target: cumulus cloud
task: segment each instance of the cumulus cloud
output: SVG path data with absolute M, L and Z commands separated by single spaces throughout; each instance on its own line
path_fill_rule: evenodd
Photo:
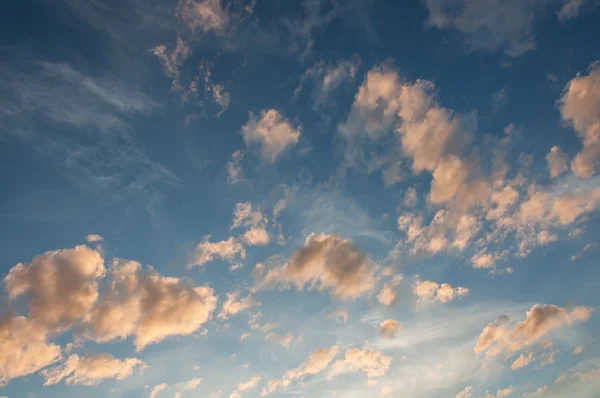
M 473 387 L 470 385 L 468 385 L 461 391 L 457 394 L 455 398 L 471 398 L 472 396 L 473 391 Z
M 582 8 L 586 3 L 591 3 L 587 0 L 564 0 L 564 2 L 560 9 L 557 11 L 557 15 L 560 21 L 562 22 L 578 17 Z
M 463 35 L 466 45 L 472 50 L 501 51 L 511 57 L 516 57 L 535 49 L 536 45 L 535 35 L 533 30 L 536 17 L 541 8 L 546 5 L 544 1 L 536 0 L 510 0 L 506 1 L 498 0 L 461 0 L 457 1 L 449 0 L 426 0 L 425 4 L 429 13 L 426 26 L 441 29 L 450 29 L 458 31 Z
M 345 83 L 353 80 L 356 76 L 360 62 L 359 58 L 356 56 L 348 60 L 341 60 L 336 63 L 330 64 L 326 64 L 321 61 L 310 68 L 301 76 L 299 85 L 294 92 L 295 98 L 299 95 L 305 85 L 312 81 L 312 95 L 315 107 L 325 106 L 332 93 Z
M 108 354 L 100 354 L 80 358 L 78 355 L 72 355 L 61 365 L 43 371 L 42 374 L 46 379 L 44 385 L 48 386 L 57 384 L 64 379 L 66 384 L 89 386 L 94 386 L 106 379 L 111 379 L 122 380 L 130 376 L 136 368 L 145 367 L 146 365 L 143 361 L 133 358 L 128 358 L 120 360 Z
M 281 379 L 273 379 L 268 381 L 267 386 L 262 389 L 261 396 L 265 396 L 282 390 L 290 386 L 292 382 L 299 380 L 303 380 L 305 377 L 315 375 L 324 371 L 334 359 L 339 350 L 339 346 L 331 346 L 331 347 L 321 349 L 311 352 L 306 360 L 296 368 L 288 370 L 282 377 Z
M 242 126 L 241 132 L 245 143 L 249 146 L 257 145 L 259 149 L 261 157 L 267 162 L 272 163 L 287 149 L 294 146 L 298 143 L 301 134 L 300 127 L 295 127 L 278 111 L 274 109 L 262 110 L 259 117 L 250 113 L 250 118 L 246 124 Z
M 150 394 L 149 394 L 148 398 L 155 398 L 158 394 L 159 393 L 167 388 L 168 385 L 165 383 L 164 383 L 157 385 L 153 386 L 150 390 Z
M 555 178 L 559 176 L 568 170 L 568 160 L 565 154 L 560 146 L 554 146 L 546 156 L 546 159 L 551 177 Z
M 12 268 L 4 279 L 4 284 L 11 300 L 23 295 L 27 297 L 30 321 L 49 331 L 56 331 L 68 328 L 83 318 L 91 309 L 99 296 L 98 287 L 98 280 L 104 276 L 105 272 L 104 261 L 100 253 L 81 244 L 72 249 L 65 249 L 47 252 L 34 258 L 30 264 L 19 263 Z
M 590 72 L 586 75 L 579 74 L 567 83 L 558 102 L 563 120 L 573 126 L 578 135 L 582 139 L 583 149 L 576 155 L 571 164 L 572 171 L 581 178 L 586 178 L 594 175 L 600 154 L 600 62 L 595 62 L 590 67 Z
M 375 378 L 383 376 L 387 371 L 392 361 L 392 358 L 376 350 L 351 348 L 345 352 L 345 358 L 336 361 L 332 366 L 331 375 L 335 375 L 343 373 L 363 371 L 370 378 Z
M 267 245 L 270 241 L 270 236 L 266 229 L 268 221 L 268 217 L 257 210 L 253 210 L 250 202 L 241 202 L 236 204 L 233 215 L 234 215 L 233 223 L 231 228 L 233 229 L 241 227 L 245 227 L 247 230 L 242 236 L 242 240 L 249 245 Z
M 194 390 L 202 383 L 203 379 L 201 378 L 195 378 L 185 382 L 181 388 L 181 390 L 175 393 L 174 398 L 181 398 L 182 394 L 187 391 L 190 391 Z
M 345 239 L 333 234 L 311 234 L 306 240 L 303 246 L 296 250 L 285 264 L 269 268 L 264 264 L 258 263 L 255 268 L 254 273 L 258 288 L 279 285 L 286 287 L 293 285 L 300 291 L 308 285 L 308 289 L 329 290 L 332 295 L 341 299 L 353 299 L 373 289 L 376 281 L 374 275 L 376 268 L 367 255 L 355 246 L 350 239 Z
M 38 326 L 26 318 L 21 316 L 10 316 L 8 317 L 0 318 L 0 387 L 5 385 L 12 379 L 29 375 L 36 372 L 41 369 L 58 361 L 61 357 L 61 350 L 59 346 L 55 344 L 47 342 L 45 330 L 41 330 Z
M 511 368 L 511 369 L 515 370 L 524 367 L 528 365 L 533 361 L 534 357 L 532 352 L 531 352 L 526 356 L 522 354 L 512 363 Z
M 403 327 L 402 323 L 399 322 L 393 319 L 387 319 L 383 321 L 382 321 L 380 325 L 380 331 L 382 335 L 387 337 L 389 338 L 393 338 L 398 330 L 399 330 Z
M 254 306 L 261 305 L 257 302 L 249 295 L 240 299 L 240 292 L 234 292 L 232 293 L 227 293 L 227 297 L 226 301 L 222 305 L 221 311 L 218 316 L 219 319 L 224 320 Z
M 508 320 L 504 317 L 489 325 L 484 328 L 474 348 L 476 354 L 485 353 L 486 357 L 494 357 L 504 353 L 508 354 L 519 351 L 535 343 L 552 332 L 564 326 L 586 321 L 591 317 L 592 309 L 587 307 L 575 307 L 568 310 L 552 305 L 545 305 L 535 304 L 526 314 L 526 319 L 517 323 L 511 330 L 506 324 Z
M 246 255 L 246 252 L 242 244 L 233 237 L 230 237 L 226 240 L 215 242 L 210 242 L 211 235 L 207 235 L 196 247 L 195 250 L 188 263 L 187 267 L 201 266 L 209 262 L 213 261 L 215 257 L 219 257 L 223 260 L 232 261 L 238 256 L 244 259 Z
M 99 242 L 104 240 L 104 239 L 101 235 L 95 234 L 90 234 L 86 236 L 86 240 L 91 243 Z
M 223 33 L 228 25 L 230 20 L 228 12 L 223 6 L 221 0 L 179 0 L 177 7 L 177 15 L 183 24 L 192 31 L 200 30 L 204 32 L 213 32 L 219 34 Z
M 400 283 L 403 279 L 402 275 L 397 275 L 385 284 L 380 292 L 377 297 L 378 302 L 389 307 L 394 305 L 397 299 L 397 288 Z
M 413 292 L 419 299 L 429 301 L 438 301 L 442 303 L 446 303 L 464 295 L 468 294 L 468 289 L 463 287 L 453 288 L 450 284 L 446 283 L 439 284 L 431 281 L 417 281 L 413 287 Z
M 238 384 L 237 389 L 240 391 L 246 391 L 255 388 L 261 380 L 263 378 L 260 376 L 255 376 L 249 380 Z
M 512 394 L 515 390 L 513 386 L 512 385 L 508 387 L 503 389 L 499 389 L 496 394 L 496 398 L 500 398 L 508 396 Z
M 110 277 L 105 294 L 88 314 L 80 332 L 80 336 L 98 342 L 106 342 L 118 339 L 123 339 L 131 335 L 135 336 L 134 341 L 137 351 L 141 351 L 146 346 L 160 341 L 169 336 L 192 334 L 211 318 L 217 302 L 213 289 L 205 286 L 194 286 L 189 280 L 162 276 L 149 266 L 145 273 L 140 263 L 133 261 L 123 261 L 115 260 L 111 268 Z

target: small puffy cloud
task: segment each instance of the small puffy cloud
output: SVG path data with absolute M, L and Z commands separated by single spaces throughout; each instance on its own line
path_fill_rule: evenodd
M 182 394 L 187 391 L 191 391 L 194 390 L 202 383 L 203 379 L 201 378 L 195 378 L 183 383 L 183 385 L 180 391 L 176 392 L 174 396 L 174 398 L 181 398 Z
M 162 276 L 149 266 L 145 273 L 140 264 L 134 261 L 121 261 L 115 260 L 111 268 L 110 279 L 105 294 L 89 313 L 79 333 L 80 337 L 99 342 L 106 342 L 134 335 L 134 343 L 138 352 L 146 346 L 160 341 L 169 336 L 192 334 L 211 318 L 217 302 L 213 289 L 205 286 L 194 286 L 189 280 Z
M 177 7 L 176 14 L 183 24 L 189 29 L 193 31 L 213 32 L 219 34 L 223 33 L 229 24 L 230 18 L 226 10 L 223 6 L 220 0 L 179 0 Z
M 68 328 L 83 318 L 90 310 L 98 298 L 98 280 L 104 276 L 105 272 L 104 261 L 100 253 L 83 245 L 70 249 L 63 249 L 55 251 L 50 251 L 35 257 L 30 264 L 19 263 L 12 268 L 4 279 L 4 284 L 11 300 L 23 295 L 27 297 L 30 320 L 51 332 Z
M 413 292 L 419 299 L 427 301 L 438 301 L 442 303 L 446 303 L 464 295 L 468 294 L 468 289 L 463 287 L 454 288 L 447 283 L 438 284 L 438 283 L 430 281 L 417 281 L 413 287 Z
M 196 266 L 201 266 L 209 262 L 213 261 L 215 257 L 219 257 L 223 260 L 232 261 L 238 256 L 244 259 L 246 255 L 243 245 L 233 237 L 230 237 L 226 240 L 215 242 L 210 242 L 211 235 L 208 235 L 197 245 L 193 254 L 187 266 L 189 268 Z
M 148 398 L 154 398 L 162 391 L 166 389 L 168 385 L 165 383 L 164 383 L 157 385 L 153 386 L 150 390 L 150 394 L 149 394 Z
M 240 150 L 236 150 L 231 156 L 231 160 L 227 162 L 226 166 L 227 176 L 227 181 L 231 184 L 236 184 L 243 181 L 243 172 L 241 164 L 244 156 L 244 152 Z
M 583 348 L 582 346 L 578 346 L 573 350 L 572 354 L 575 355 L 581 354 L 583 352 Z
M 452 29 L 461 33 L 467 46 L 472 50 L 495 51 L 501 51 L 511 57 L 516 57 L 535 49 L 536 42 L 533 30 L 536 16 L 539 9 L 546 4 L 542 1 L 537 0 L 425 0 L 425 5 L 430 13 L 425 25 L 442 29 Z
M 534 357 L 532 352 L 531 352 L 526 356 L 522 354 L 512 363 L 511 368 L 511 369 L 515 370 L 524 367 L 528 365 L 533 361 Z
M 232 293 L 227 293 L 227 297 L 226 301 L 222 305 L 221 311 L 218 316 L 219 319 L 224 320 L 254 306 L 261 305 L 258 303 L 249 295 L 245 297 L 240 299 L 240 292 L 234 292 Z
M 594 175 L 600 154 L 600 62 L 591 65 L 588 75 L 579 74 L 567 83 L 558 102 L 563 120 L 573 126 L 578 135 L 582 139 L 583 149 L 576 155 L 571 164 L 572 171 L 581 178 L 586 178 Z
M 0 318 L 0 387 L 8 383 L 9 380 L 20 377 L 26 376 L 58 361 L 61 357 L 61 350 L 58 345 L 47 342 L 46 337 L 46 333 L 27 318 L 18 316 L 20 317 L 10 317 Z
M 345 83 L 355 79 L 360 62 L 359 58 L 356 56 L 349 60 L 341 60 L 336 63 L 326 65 L 324 62 L 320 62 L 311 67 L 301 76 L 299 84 L 294 93 L 295 98 L 299 95 L 305 85 L 310 81 L 312 82 L 312 96 L 316 107 L 326 104 L 332 93 Z
M 267 162 L 272 163 L 287 149 L 294 146 L 298 143 L 301 134 L 300 127 L 295 127 L 278 111 L 274 109 L 263 110 L 258 118 L 255 114 L 250 114 L 250 119 L 242 128 L 241 133 L 247 146 L 258 145 L 261 156 Z
M 588 307 L 575 307 L 568 310 L 552 305 L 545 305 L 535 304 L 526 314 L 526 319 L 517 323 L 511 331 L 506 325 L 507 319 L 504 317 L 485 327 L 480 336 L 474 348 L 476 354 L 485 353 L 486 357 L 494 357 L 504 353 L 516 352 L 537 342 L 554 331 L 564 326 L 586 321 L 591 317 L 592 309 Z
M 261 396 L 265 396 L 282 390 L 286 388 L 294 381 L 304 379 L 305 377 L 315 375 L 324 371 L 334 359 L 339 350 L 339 346 L 331 346 L 331 347 L 321 349 L 311 352 L 306 360 L 296 368 L 288 370 L 282 377 L 281 379 L 273 379 L 268 381 L 267 386 L 262 389 Z
M 375 285 L 374 273 L 376 268 L 367 255 L 355 246 L 350 239 L 345 239 L 333 234 L 311 234 L 306 240 L 303 246 L 296 250 L 285 264 L 267 269 L 266 265 L 260 263 L 255 267 L 254 274 L 258 287 L 266 287 L 278 285 L 285 287 L 293 285 L 300 291 L 308 285 L 308 289 L 329 290 L 333 296 L 343 299 L 353 299 L 373 289 Z
M 260 376 L 256 376 L 245 382 L 238 384 L 237 389 L 240 391 L 246 391 L 255 388 L 261 380 L 263 378 Z
M 87 242 L 91 243 L 103 241 L 104 239 L 101 235 L 95 234 L 90 234 L 86 236 L 86 238 Z
M 378 295 L 377 298 L 380 303 L 389 307 L 393 306 L 397 299 L 397 288 L 400 283 L 403 279 L 402 275 L 397 275 L 391 280 L 386 283 Z
M 585 3 L 589 3 L 589 0 L 564 0 L 564 4 L 561 7 L 557 12 L 557 15 L 560 21 L 562 22 L 578 17 L 580 13 L 581 9 Z
M 392 358 L 376 350 L 351 348 L 345 352 L 345 358 L 336 361 L 332 366 L 331 375 L 334 375 L 343 373 L 363 371 L 370 378 L 375 378 L 383 376 L 387 371 L 392 361 Z
M 380 325 L 380 331 L 382 335 L 387 337 L 389 338 L 393 338 L 398 330 L 399 330 L 403 327 L 402 323 L 399 322 L 393 319 L 387 319 L 383 321 L 382 321 Z
M 268 217 L 257 210 L 252 210 L 252 205 L 248 202 L 241 202 L 236 204 L 233 214 L 234 218 L 233 220 L 232 229 L 243 227 L 247 228 L 246 232 L 242 235 L 242 240 L 249 245 L 267 245 L 270 241 L 270 237 L 266 229 L 266 226 L 268 222 Z
M 268 342 L 274 342 L 278 344 L 283 348 L 287 348 L 291 345 L 294 340 L 294 334 L 290 333 L 283 335 L 274 332 L 270 332 L 265 335 L 265 341 Z
M 120 360 L 108 354 L 99 354 L 80 358 L 78 355 L 72 355 L 61 365 L 43 371 L 42 374 L 46 380 L 44 384 L 45 386 L 57 384 L 64 379 L 66 384 L 89 386 L 94 386 L 106 379 L 111 379 L 122 380 L 130 376 L 136 368 L 145 367 L 145 363 L 139 359 L 131 358 Z
M 344 324 L 348 322 L 349 315 L 347 310 L 338 310 L 327 315 L 328 320 L 329 319 L 333 318 L 334 319 L 339 319 L 343 320 Z
M 467 385 L 463 390 L 458 393 L 457 394 L 455 398 L 472 398 L 473 391 L 473 387 L 471 385 Z
M 509 396 L 510 395 L 515 391 L 514 387 L 512 385 L 504 389 L 499 389 L 496 394 L 496 398 L 500 398 Z
M 555 178 L 559 176 L 568 170 L 568 160 L 565 154 L 560 146 L 554 146 L 546 156 L 546 160 L 551 177 Z

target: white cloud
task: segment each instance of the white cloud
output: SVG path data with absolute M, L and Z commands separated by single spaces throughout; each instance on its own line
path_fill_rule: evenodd
M 104 240 L 105 239 L 101 236 L 97 234 L 90 234 L 86 236 L 86 240 L 91 243 L 99 242 Z
M 288 370 L 282 377 L 281 379 L 273 379 L 268 381 L 267 386 L 262 389 L 261 396 L 265 396 L 282 390 L 290 386 L 292 382 L 299 380 L 303 380 L 305 377 L 315 375 L 324 371 L 334 359 L 339 350 L 339 346 L 331 346 L 331 347 L 321 349 L 311 352 L 307 359 L 296 368 Z
M 256 376 L 245 382 L 238 384 L 237 389 L 240 391 L 246 391 L 255 388 L 261 380 L 263 378 L 260 376 Z
M 347 82 L 353 80 L 356 76 L 360 60 L 356 55 L 355 57 L 349 60 L 341 60 L 336 63 L 331 64 L 327 64 L 320 62 L 311 67 L 301 76 L 299 85 L 294 92 L 295 98 L 299 95 L 305 85 L 310 81 L 312 82 L 312 97 L 314 101 L 314 106 L 318 107 L 327 105 L 329 99 L 333 92 Z
M 387 319 L 383 321 L 382 321 L 380 325 L 380 328 L 381 334 L 389 338 L 393 338 L 398 330 L 399 330 L 403 327 L 402 323 L 399 322 L 393 319 Z
M 474 348 L 474 352 L 477 354 L 485 353 L 486 357 L 494 357 L 504 353 L 511 353 L 519 351 L 535 343 L 555 330 L 566 325 L 587 321 L 591 315 L 593 309 L 586 307 L 575 307 L 570 310 L 566 310 L 552 305 L 543 305 L 535 304 L 526 314 L 526 319 L 517 323 L 512 330 L 506 327 L 507 318 L 503 317 L 485 327 L 480 336 Z
M 229 23 L 229 16 L 226 9 L 222 5 L 220 0 L 180 0 L 177 6 L 177 15 L 184 25 L 193 31 L 200 30 L 207 32 L 223 33 Z
M 241 162 L 244 156 L 244 152 L 240 150 L 236 150 L 231 156 L 231 160 L 227 163 L 226 167 L 227 175 L 227 179 L 230 184 L 235 184 L 240 183 L 243 179 L 243 171 L 241 166 Z
M 402 275 L 397 275 L 385 284 L 380 292 L 377 297 L 378 301 L 382 304 L 388 306 L 392 306 L 396 303 L 397 297 L 397 288 L 400 283 L 403 279 Z
M 61 357 L 61 350 L 59 346 L 55 344 L 46 342 L 46 333 L 25 317 L 4 317 L 0 319 L 0 388 L 6 384 L 12 379 L 29 375 L 36 372 L 41 369 L 58 361 Z
M 268 221 L 268 217 L 259 211 L 252 210 L 252 205 L 248 202 L 241 202 L 237 204 L 233 214 L 234 216 L 232 227 L 232 229 L 243 227 L 247 228 L 246 232 L 242 235 L 242 240 L 249 245 L 267 245 L 270 241 L 270 236 L 266 229 Z
M 538 12 L 546 5 L 544 1 L 536 0 L 430 0 L 426 0 L 425 5 L 430 13 L 425 25 L 443 29 L 453 29 L 458 31 L 463 35 L 466 45 L 472 50 L 501 51 L 511 57 L 516 57 L 536 48 L 536 42 L 533 28 Z
M 237 241 L 234 237 L 230 237 L 226 240 L 217 242 L 210 242 L 211 235 L 207 235 L 197 246 L 187 266 L 189 268 L 196 266 L 201 266 L 212 261 L 215 257 L 219 257 L 223 260 L 232 261 L 238 256 L 244 259 L 246 255 L 245 249 L 241 243 Z
M 464 295 L 468 294 L 468 289 L 463 287 L 454 288 L 447 283 L 438 284 L 438 283 L 430 281 L 417 281 L 412 289 L 414 293 L 419 299 L 427 301 L 438 301 L 442 303 L 446 303 Z
M 568 170 L 568 160 L 565 154 L 560 146 L 554 146 L 546 156 L 546 159 L 551 177 L 555 178 L 559 176 Z
M 311 234 L 306 240 L 303 246 L 296 250 L 285 264 L 269 268 L 264 264 L 260 263 L 256 265 L 254 272 L 257 286 L 261 288 L 279 285 L 286 287 L 293 285 L 300 291 L 305 287 L 323 290 L 329 290 L 331 294 L 341 299 L 353 299 L 373 289 L 375 285 L 374 273 L 376 268 L 367 255 L 355 246 L 350 239 L 345 239 L 333 234 Z
M 579 16 L 582 8 L 586 4 L 591 2 L 587 0 L 563 0 L 563 6 L 558 10 L 557 15 L 560 21 L 563 22 L 575 18 Z
M 213 289 L 205 286 L 196 286 L 184 279 L 162 276 L 149 266 L 145 273 L 140 264 L 134 261 L 121 261 L 115 260 L 111 268 L 110 279 L 105 294 L 87 315 L 80 336 L 98 342 L 106 342 L 134 335 L 134 343 L 138 352 L 150 344 L 156 343 L 170 336 L 181 335 L 189 335 L 196 331 L 211 318 L 217 302 Z
M 529 365 L 533 360 L 534 359 L 533 354 L 531 351 L 526 357 L 523 353 L 512 363 L 511 368 L 511 369 L 515 370 Z
M 586 178 L 594 175 L 600 154 L 600 63 L 596 62 L 591 65 L 588 75 L 579 74 L 567 83 L 558 102 L 563 120 L 572 125 L 582 140 L 583 148 L 575 157 L 571 164 L 572 171 L 579 177 Z
M 162 391 L 166 389 L 168 385 L 165 383 L 161 383 L 163 384 L 156 385 L 151 388 L 148 398 L 154 398 Z
M 227 299 L 222 305 L 221 311 L 218 316 L 219 319 L 224 320 L 254 306 L 261 305 L 257 302 L 249 295 L 243 298 L 239 299 L 240 295 L 240 292 L 234 292 L 232 293 L 227 293 Z
M 91 309 L 98 298 L 98 282 L 105 274 L 104 261 L 100 253 L 85 246 L 81 245 L 71 249 L 65 249 L 47 252 L 34 258 L 30 264 L 17 264 L 8 273 L 4 279 L 4 284 L 10 298 L 14 299 L 23 295 L 27 296 L 30 320 L 39 325 L 47 331 L 56 331 L 68 328 L 83 318 Z
M 278 111 L 274 109 L 263 110 L 258 118 L 254 114 L 250 114 L 250 118 L 246 124 L 242 126 L 242 136 L 247 146 L 258 145 L 261 157 L 267 162 L 272 163 L 287 149 L 294 146 L 298 143 L 301 134 L 300 127 L 295 127 Z
M 343 373 L 363 371 L 370 378 L 375 378 L 383 376 L 387 371 L 392 361 L 392 358 L 376 350 L 370 349 L 362 349 L 353 348 L 346 350 L 344 359 L 337 360 L 332 366 L 330 377 L 331 376 Z
M 122 380 L 130 376 L 136 368 L 143 368 L 147 365 L 142 361 L 134 358 L 128 358 L 121 360 L 115 358 L 108 354 L 99 354 L 80 358 L 78 355 L 72 355 L 62 364 L 56 367 L 45 370 L 42 373 L 46 380 L 44 385 L 48 386 L 57 384 L 64 379 L 66 384 L 89 386 L 95 386 L 106 379 L 111 379 Z

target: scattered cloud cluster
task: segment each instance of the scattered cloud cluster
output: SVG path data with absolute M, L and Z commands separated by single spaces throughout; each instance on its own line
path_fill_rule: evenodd
M 281 114 L 278 110 L 271 109 L 261 111 L 259 116 L 250 113 L 250 118 L 247 123 L 242 126 L 241 133 L 245 143 L 250 147 L 257 146 L 262 158 L 265 162 L 272 163 L 287 149 L 293 147 L 298 143 L 301 133 L 301 128 L 295 126 Z
M 467 288 L 461 287 L 453 288 L 450 284 L 446 283 L 439 284 L 431 281 L 417 281 L 414 286 L 413 289 L 414 294 L 421 300 L 428 301 L 437 301 L 441 303 L 446 303 L 464 295 L 468 294 L 469 290 Z

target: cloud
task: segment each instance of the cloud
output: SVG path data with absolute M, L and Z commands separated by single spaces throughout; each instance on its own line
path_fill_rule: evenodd
M 349 315 L 347 310 L 338 310 L 327 315 L 327 318 L 330 319 L 330 318 L 339 319 L 343 320 L 344 324 L 348 322 Z
M 167 384 L 165 383 L 161 383 L 163 384 L 156 385 L 151 389 L 148 398 L 155 398 L 158 394 L 159 393 L 167 388 Z
M 108 354 L 100 354 L 80 358 L 78 355 L 72 355 L 62 364 L 56 367 L 45 370 L 42 373 L 46 380 L 44 384 L 46 386 L 57 384 L 64 379 L 66 384 L 89 386 L 95 386 L 106 379 L 111 379 L 122 380 L 130 376 L 136 368 L 143 368 L 147 365 L 142 361 L 134 358 L 127 358 L 123 360 L 119 360 Z
M 287 287 L 294 285 L 299 291 L 308 285 L 308 289 L 329 290 L 332 295 L 341 299 L 353 299 L 373 289 L 375 285 L 374 273 L 376 268 L 367 255 L 355 246 L 350 239 L 345 239 L 333 234 L 311 234 L 306 240 L 303 246 L 296 250 L 285 264 L 268 269 L 266 265 L 261 263 L 257 264 L 254 271 L 254 275 L 259 288 L 280 285 Z
M 178 17 L 185 26 L 192 31 L 200 30 L 204 32 L 213 32 L 218 34 L 222 34 L 228 26 L 230 18 L 228 12 L 222 5 L 220 0 L 179 0 L 176 13 Z
M 438 284 L 438 283 L 430 281 L 417 281 L 412 289 L 414 293 L 419 299 L 427 301 L 438 301 L 442 303 L 446 303 L 464 295 L 468 294 L 469 290 L 463 287 L 454 288 L 447 283 Z
M 387 319 L 383 321 L 382 321 L 380 325 L 380 331 L 382 335 L 391 338 L 395 337 L 396 332 L 402 328 L 403 327 L 402 323 L 399 322 L 393 319 Z
M 211 235 L 208 235 L 197 245 L 193 254 L 187 266 L 189 268 L 196 266 L 201 266 L 212 261 L 215 257 L 219 257 L 223 260 L 232 261 L 238 256 L 243 259 L 247 256 L 245 250 L 242 244 L 233 237 L 229 237 L 227 240 L 216 242 L 210 242 Z
M 340 87 L 345 83 L 353 80 L 356 76 L 360 61 L 360 57 L 356 56 L 348 60 L 341 60 L 332 64 L 326 64 L 322 61 L 317 63 L 306 71 L 301 77 L 299 84 L 294 93 L 294 97 L 298 97 L 304 86 L 310 82 L 312 83 L 312 96 L 315 108 L 328 105 L 330 96 Z
M 150 344 L 156 343 L 170 336 L 192 334 L 210 319 L 216 306 L 217 299 L 212 288 L 204 286 L 194 286 L 190 281 L 178 278 L 161 276 L 150 266 L 145 273 L 140 264 L 134 261 L 123 261 L 115 260 L 110 271 L 110 278 L 104 295 L 89 313 L 80 333 L 80 337 L 99 342 L 106 342 L 125 338 L 131 335 L 135 336 L 134 341 L 137 352 Z
M 472 396 L 473 391 L 473 387 L 470 385 L 468 385 L 461 391 L 457 394 L 455 398 L 471 398 Z
M 234 292 L 232 293 L 227 293 L 227 297 L 226 301 L 222 305 L 221 311 L 218 316 L 219 319 L 224 320 L 254 306 L 261 305 L 257 302 L 249 295 L 239 300 L 240 292 Z
M 448 0 L 426 0 L 425 5 L 429 13 L 426 23 L 426 27 L 435 27 L 439 29 L 451 29 L 460 32 L 464 38 L 466 45 L 472 50 L 480 50 L 492 52 L 501 51 L 511 57 L 517 57 L 536 48 L 536 42 L 533 28 L 538 12 L 546 5 L 544 1 L 536 0 L 510 0 L 506 1 L 498 0 L 460 0 L 456 1 Z
M 97 234 L 90 234 L 86 236 L 86 238 L 87 242 L 92 243 L 103 241 L 104 239 L 103 237 Z
M 284 348 L 289 348 L 289 347 L 292 343 L 294 339 L 294 337 L 292 333 L 290 333 L 283 335 L 278 334 L 274 332 L 270 332 L 265 335 L 265 341 L 268 342 L 275 342 Z M 301 336 L 298 338 L 301 339 Z
M 558 102 L 563 120 L 573 126 L 578 135 L 582 139 L 583 149 L 576 155 L 571 164 L 572 171 L 581 178 L 587 178 L 594 174 L 600 154 L 600 62 L 595 62 L 590 67 L 588 75 L 579 74 L 567 83 Z
M 511 395 L 515 390 L 513 386 L 512 385 L 504 389 L 499 389 L 497 392 L 496 397 L 499 398 L 505 397 Z
M 59 346 L 55 344 L 46 342 L 46 332 L 42 330 L 27 318 L 19 316 L 0 317 L 0 387 L 5 385 L 12 379 L 22 377 L 36 372 L 41 369 L 58 361 L 61 357 L 61 350 Z
M 27 299 L 30 320 L 46 331 L 59 331 L 70 327 L 87 315 L 98 298 L 98 282 L 105 274 L 104 260 L 98 252 L 85 246 L 81 245 L 71 249 L 65 249 L 47 252 L 34 258 L 30 264 L 19 263 L 10 270 L 4 279 L 4 284 L 11 300 L 24 295 Z
M 380 292 L 377 297 L 378 302 L 389 307 L 393 306 L 396 302 L 397 298 L 397 292 L 396 290 L 398 286 L 403 279 L 402 275 L 397 275 L 385 284 Z
M 268 217 L 260 212 L 252 210 L 252 205 L 248 202 L 241 202 L 236 204 L 233 215 L 234 215 L 232 229 L 243 227 L 247 228 L 246 232 L 242 235 L 242 240 L 249 245 L 267 245 L 270 241 L 270 236 L 266 229 L 268 221 Z
M 180 68 L 190 54 L 190 49 L 187 43 L 180 37 L 177 38 L 175 50 L 174 48 L 170 53 L 165 45 L 159 45 L 151 49 L 152 53 L 159 58 L 161 62 L 166 75 L 173 78 L 172 89 L 178 90 L 182 90 L 180 79 Z
M 392 358 L 376 350 L 351 348 L 345 352 L 345 358 L 338 360 L 332 365 L 331 376 L 343 373 L 363 371 L 370 378 L 375 378 L 383 376 L 387 371 L 392 361 Z
M 294 146 L 298 143 L 302 128 L 293 126 L 280 112 L 274 109 L 263 110 L 258 118 L 254 114 L 250 113 L 250 118 L 246 124 L 242 126 L 242 136 L 247 146 L 251 146 L 255 145 L 259 147 L 261 157 L 268 163 L 272 163 L 287 149 Z
M 180 391 L 176 392 L 174 396 L 174 398 L 181 398 L 182 393 L 189 391 L 195 390 L 202 382 L 204 380 L 201 378 L 194 378 L 184 383 Z
M 528 365 L 533 361 L 534 357 L 532 352 L 531 352 L 526 356 L 522 354 L 512 363 L 511 368 L 511 369 L 515 370 L 524 367 Z
M 557 11 L 557 15 L 560 21 L 563 22 L 575 18 L 579 16 L 582 8 L 586 4 L 591 2 L 587 0 L 564 0 L 564 3 L 561 8 Z
M 591 315 L 593 309 L 586 307 L 574 307 L 570 311 L 553 305 L 545 305 L 535 304 L 526 314 L 526 319 L 517 323 L 512 330 L 506 327 L 507 318 L 502 318 L 495 322 L 490 324 L 484 328 L 474 348 L 474 352 L 477 354 L 485 353 L 486 357 L 494 357 L 504 353 L 508 354 L 522 350 L 522 349 L 535 343 L 552 332 L 566 325 L 587 321 Z
M 560 146 L 554 146 L 546 156 L 546 159 L 551 177 L 555 178 L 559 176 L 568 170 L 568 160 L 565 154 Z
M 239 183 L 243 181 L 243 171 L 241 166 L 241 162 L 244 156 L 244 152 L 240 150 L 236 150 L 231 156 L 231 160 L 227 163 L 226 167 L 227 175 L 227 181 L 231 184 L 235 184 Z
M 256 376 L 245 382 L 238 384 L 237 389 L 240 391 L 246 391 L 255 388 L 261 380 L 263 378 L 260 376 Z
M 288 370 L 282 377 L 281 379 L 273 379 L 268 381 L 267 386 L 262 389 L 261 396 L 265 396 L 282 390 L 288 387 L 293 382 L 297 380 L 303 380 L 305 377 L 315 375 L 324 371 L 334 359 L 339 350 L 339 346 L 331 346 L 331 347 L 321 349 L 311 352 L 306 360 L 296 368 Z

